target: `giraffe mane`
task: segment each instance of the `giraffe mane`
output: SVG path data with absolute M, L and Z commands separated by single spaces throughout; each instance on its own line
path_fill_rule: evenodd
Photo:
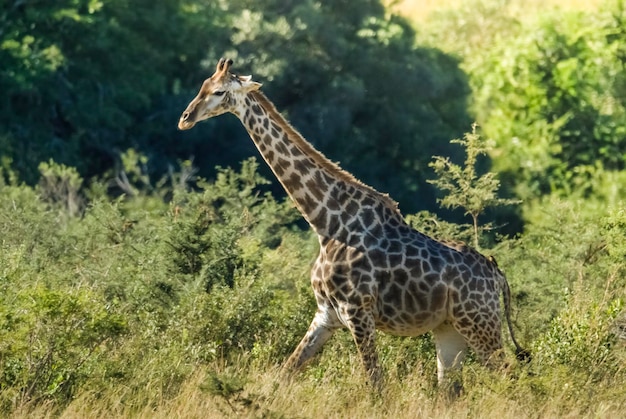
M 255 90 L 248 93 L 264 107 L 274 121 L 278 122 L 285 131 L 294 144 L 324 169 L 330 172 L 337 178 L 355 186 L 373 198 L 382 201 L 384 205 L 401 217 L 401 214 L 398 207 L 398 203 L 387 194 L 378 191 L 372 187 L 355 178 L 352 174 L 343 169 L 337 164 L 328 159 L 324 154 L 311 145 L 282 115 L 276 108 L 274 104 L 259 90 Z

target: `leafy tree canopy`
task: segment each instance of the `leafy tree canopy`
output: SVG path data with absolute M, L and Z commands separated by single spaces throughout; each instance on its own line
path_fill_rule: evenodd
M 497 0 L 470 1 L 461 9 L 439 17 L 439 24 L 434 25 L 433 43 L 464 56 L 463 68 L 468 72 L 472 89 L 472 107 L 485 134 L 496 141 L 498 152 L 492 154 L 497 170 L 507 172 L 505 183 L 513 186 L 517 195 L 527 200 L 551 193 L 566 196 L 606 195 L 601 184 L 626 167 L 626 74 L 624 67 L 626 60 L 626 9 L 622 0 L 606 2 L 601 10 L 596 12 L 568 12 L 561 10 L 529 16 L 511 11 L 507 6 L 515 3 Z M 466 19 L 470 10 L 474 18 Z
M 435 49 L 415 46 L 415 33 L 405 19 L 387 15 L 380 1 L 254 1 L 216 2 L 169 0 L 156 3 L 144 0 L 66 0 L 50 2 L 34 1 L 12 2 L 0 15 L 0 59 L 3 64 L 0 88 L 5 93 L 0 103 L 0 144 L 5 163 L 31 184 L 36 180 L 38 163 L 51 159 L 76 167 L 87 180 L 119 165 L 119 154 L 132 147 L 149 156 L 154 176 L 160 177 L 174 160 L 194 157 L 202 175 L 211 176 L 214 165 L 232 165 L 255 153 L 244 132 L 235 120 L 208 123 L 193 133 L 176 133 L 175 124 L 182 109 L 222 54 L 235 59 L 235 71 L 253 74 L 256 80 L 266 84 L 265 91 L 300 131 L 324 152 L 367 182 L 401 200 L 404 211 L 434 207 L 432 188 L 426 184 L 429 158 L 434 154 L 447 155 L 448 140 L 461 134 L 471 122 L 466 111 L 467 83 L 457 61 Z

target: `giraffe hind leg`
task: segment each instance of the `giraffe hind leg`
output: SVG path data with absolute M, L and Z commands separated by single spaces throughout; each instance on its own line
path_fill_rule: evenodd
M 437 373 L 439 386 L 449 392 L 451 396 L 458 396 L 462 390 L 460 372 L 466 355 L 468 344 L 464 336 L 460 333 L 449 323 L 443 323 L 432 331 L 436 346 L 437 362 Z
M 500 318 L 498 313 L 488 313 L 484 312 L 482 316 L 476 317 L 477 321 L 467 328 L 458 328 L 460 334 L 464 336 L 467 342 L 474 352 L 482 364 L 490 368 L 493 368 L 500 365 L 503 360 L 504 356 L 502 349 L 502 339 Z

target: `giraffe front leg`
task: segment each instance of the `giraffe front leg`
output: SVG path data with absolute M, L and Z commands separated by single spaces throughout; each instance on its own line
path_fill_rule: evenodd
M 378 392 L 382 392 L 383 382 L 383 376 L 377 353 L 375 341 L 376 336 L 374 319 L 372 314 L 364 310 L 358 310 L 356 314 L 348 322 L 348 326 L 352 334 L 361 358 L 363 366 L 367 374 L 368 379 L 373 388 Z
M 298 369 L 315 355 L 323 345 L 332 335 L 336 329 L 335 325 L 329 324 L 327 311 L 319 308 L 314 318 L 305 335 L 285 364 L 284 368 L 289 371 L 293 371 Z

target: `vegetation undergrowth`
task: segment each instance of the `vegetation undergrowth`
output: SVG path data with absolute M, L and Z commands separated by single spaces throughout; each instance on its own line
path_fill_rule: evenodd
M 587 210 L 584 203 L 552 198 L 528 213 L 529 218 L 537 217 L 521 237 L 481 241 L 487 253 L 495 255 L 510 280 L 514 302 L 514 323 L 520 338 L 535 353 L 532 363 L 521 365 L 512 360 L 506 370 L 492 372 L 469 360 L 463 373 L 464 394 L 452 405 L 437 391 L 434 346 L 429 336 L 402 338 L 379 334 L 379 350 L 386 376 L 386 387 L 380 400 L 370 394 L 350 334 L 338 333 L 304 372 L 288 379 L 279 369 L 306 329 L 315 307 L 307 276 L 317 250 L 317 237 L 297 225 L 298 214 L 290 203 L 277 201 L 263 189 L 267 181 L 257 173 L 257 161 L 245 160 L 239 171 L 223 167 L 213 183 L 181 174 L 190 172 L 186 163 L 168 179 L 112 200 L 98 195 L 98 184 L 78 192 L 63 185 L 82 184 L 73 170 L 53 162 L 41 166 L 43 180 L 35 188 L 10 182 L 0 185 L 1 242 L 0 281 L 3 298 L 0 307 L 0 409 L 8 416 L 129 417 L 330 416 L 431 415 L 485 417 L 507 414 L 521 417 L 611 414 L 623 409 L 626 358 L 624 306 L 626 239 L 619 232 L 626 224 L 626 212 L 622 206 L 604 212 Z M 475 183 L 480 209 L 499 203 L 493 172 L 472 177 L 491 181 Z M 433 235 L 449 235 L 452 227 L 432 214 L 408 217 L 414 225 Z M 478 156 L 482 142 L 462 141 L 468 156 Z M 67 200 L 91 197 L 79 216 Z M 130 165 L 126 183 L 140 182 L 141 167 Z M 470 237 L 478 230 L 472 225 L 455 227 Z M 467 168 L 452 166 L 452 173 Z M 464 163 L 477 165 L 471 157 Z
M 621 0 L 606 1 L 581 13 L 572 9 L 528 12 L 518 0 L 472 0 L 432 15 L 414 30 L 408 21 L 386 11 L 379 1 L 339 2 L 218 2 L 170 0 L 148 4 L 137 0 L 18 2 L 0 13 L 1 92 L 0 143 L 0 416 L 12 418 L 179 417 L 622 417 L 626 407 L 626 191 L 625 118 L 626 8 Z M 249 158 L 246 134 L 227 120 L 206 123 L 189 135 L 175 132 L 175 119 L 217 58 L 225 53 L 241 63 L 242 73 L 252 73 L 297 129 L 359 178 L 397 199 L 406 215 L 412 225 L 435 238 L 469 241 L 497 260 L 512 286 L 512 318 L 518 340 L 534 354 L 528 365 L 515 362 L 506 330 L 503 334 L 508 365 L 491 372 L 469 358 L 462 373 L 464 392 L 452 403 L 437 389 L 435 352 L 431 337 L 401 338 L 379 333 L 377 340 L 386 383 L 381 397 L 370 394 L 351 335 L 339 331 L 313 362 L 296 375 L 286 378 L 280 368 L 307 329 L 316 308 L 308 278 L 319 245 L 291 203 L 277 196 L 277 184 L 263 175 L 264 166 Z M 474 117 L 481 128 L 462 135 Z M 209 48 L 197 39 L 212 39 Z

